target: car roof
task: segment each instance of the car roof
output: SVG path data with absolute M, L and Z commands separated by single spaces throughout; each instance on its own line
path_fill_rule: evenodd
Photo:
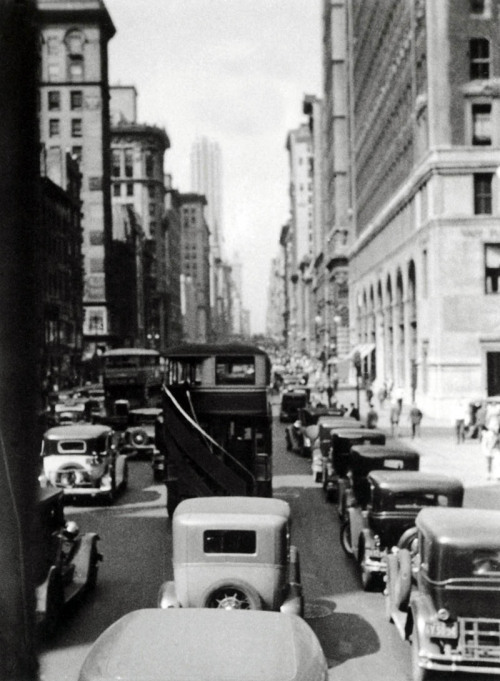
M 463 483 L 457 478 L 435 474 L 422 473 L 418 471 L 377 471 L 370 472 L 368 477 L 381 489 L 393 492 L 418 491 L 437 491 L 435 492 L 463 491 Z
M 266 352 L 257 346 L 253 345 L 233 343 L 221 344 L 187 343 L 182 345 L 167 348 L 165 354 L 168 358 L 185 357 L 202 357 L 218 356 L 222 357 L 229 356 L 247 356 L 258 355 L 267 356 Z
M 44 438 L 49 440 L 72 439 L 80 439 L 97 438 L 101 436 L 112 432 L 112 430 L 109 426 L 98 424 L 74 424 L 76 425 L 60 426 L 53 427 L 44 433 Z
M 297 616 L 274 612 L 187 608 L 163 610 L 156 608 L 134 611 L 124 616 L 108 628 L 96 641 L 87 655 L 80 673 L 79 681 L 161 681 L 287 681 L 303 679 L 319 681 L 325 676 L 326 662 L 319 643 L 309 625 Z
M 417 517 L 416 522 L 417 527 L 426 534 L 432 536 L 437 543 L 447 545 L 465 548 L 500 547 L 500 510 L 457 508 L 430 507 L 422 510 Z
M 417 451 L 404 445 L 391 445 L 369 444 L 361 444 L 357 445 L 353 445 L 350 452 L 352 453 L 366 459 L 376 459 L 392 457 L 398 457 L 408 459 L 413 458 L 417 458 L 420 456 Z
M 143 407 L 145 408 L 140 408 L 129 410 L 129 414 L 136 414 L 153 415 L 157 414 L 162 413 L 163 410 L 161 408 L 151 407 Z
M 185 514 L 207 514 L 250 515 L 276 515 L 287 518 L 290 516 L 290 507 L 287 502 L 279 499 L 259 497 L 217 496 L 211 497 L 200 497 L 184 500 L 178 505 L 175 511 L 175 516 L 178 517 Z
M 326 414 L 321 414 L 318 420 L 318 424 L 328 427 L 342 429 L 361 429 L 366 430 L 359 421 L 351 417 L 341 416 L 337 416 Z

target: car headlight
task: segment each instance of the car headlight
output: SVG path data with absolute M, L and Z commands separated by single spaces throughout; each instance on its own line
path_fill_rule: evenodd
M 437 612 L 437 619 L 441 621 L 446 621 L 450 618 L 450 614 L 448 610 L 445 608 L 440 608 Z

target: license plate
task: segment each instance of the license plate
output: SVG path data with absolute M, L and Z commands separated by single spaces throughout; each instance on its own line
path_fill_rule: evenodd
M 442 621 L 433 622 L 428 624 L 429 632 L 430 637 L 437 638 L 455 639 L 458 638 L 458 626 L 457 622 L 451 623 L 447 623 Z

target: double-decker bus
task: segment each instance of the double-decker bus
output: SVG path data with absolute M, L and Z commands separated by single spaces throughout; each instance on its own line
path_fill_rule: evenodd
M 272 496 L 272 416 L 269 395 L 271 365 L 268 355 L 256 346 L 237 344 L 216 345 L 212 344 L 188 344 L 167 349 L 165 359 L 165 378 L 163 408 L 164 424 L 159 445 L 164 455 L 169 514 L 181 499 L 194 496 L 231 494 L 240 495 Z
M 119 411 L 120 402 L 131 409 L 143 407 L 161 407 L 162 395 L 163 372 L 160 353 L 154 349 L 136 348 L 119 348 L 106 351 L 102 356 L 103 366 L 103 384 L 107 417 L 120 416 Z

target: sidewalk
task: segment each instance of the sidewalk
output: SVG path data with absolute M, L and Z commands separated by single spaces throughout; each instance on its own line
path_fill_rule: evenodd
M 470 507 L 493 508 L 500 509 L 500 481 L 494 480 L 489 482 L 486 478 L 486 462 L 481 450 L 481 445 L 477 439 L 467 440 L 461 444 L 457 444 L 453 423 L 424 416 L 422 421 L 420 438 L 411 439 L 411 428 L 408 414 L 409 408 L 404 406 L 400 421 L 400 428 L 399 439 L 418 451 L 421 455 L 420 470 L 424 472 L 453 476 L 461 479 L 466 491 L 464 504 Z M 389 415 L 390 407 L 387 402 L 382 410 L 378 410 L 379 416 L 379 427 L 390 436 L 391 429 Z

